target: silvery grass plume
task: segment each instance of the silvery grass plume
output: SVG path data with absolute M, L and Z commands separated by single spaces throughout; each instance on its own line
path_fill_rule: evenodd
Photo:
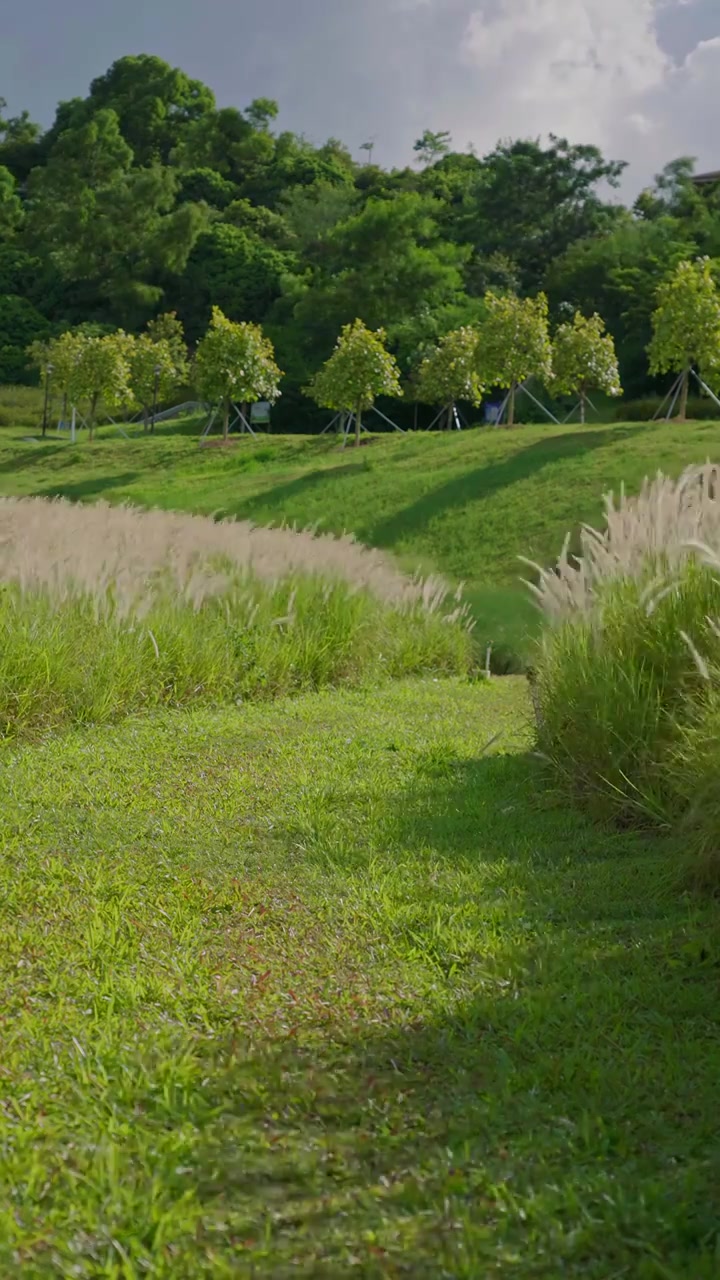
M 720 466 L 709 462 L 702 466 L 689 467 L 676 482 L 659 472 L 653 481 L 646 477 L 638 496 L 627 497 L 623 485 L 618 501 L 611 491 L 604 499 L 606 527 L 603 533 L 586 524 L 581 527 L 579 555 L 570 555 L 571 535 L 567 536 L 556 568 L 548 570 L 523 557 L 523 562 L 537 573 L 537 582 L 525 582 L 544 613 L 552 622 L 560 622 L 573 615 L 591 613 L 599 592 L 611 581 L 621 579 L 647 580 L 646 599 L 650 612 L 665 592 L 672 590 L 671 575 L 692 557 L 720 570 Z
M 206 599 L 224 595 L 240 576 L 276 583 L 299 573 L 342 582 L 354 590 L 366 590 L 382 602 L 401 608 L 418 606 L 428 613 L 440 612 L 450 593 L 442 579 L 405 576 L 382 552 L 364 547 L 352 537 L 325 535 L 283 527 L 261 528 L 244 521 L 226 520 L 104 503 L 77 505 L 61 499 L 0 498 L 0 582 L 15 582 L 24 590 L 42 587 L 61 598 L 80 593 L 93 595 L 101 610 L 109 600 L 115 613 L 142 615 L 152 602 L 156 587 L 169 585 L 197 610 Z M 455 620 L 464 613 L 458 596 L 449 619 Z

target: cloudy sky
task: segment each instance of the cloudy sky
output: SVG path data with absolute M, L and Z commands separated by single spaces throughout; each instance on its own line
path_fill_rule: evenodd
M 343 139 L 358 157 L 361 144 L 373 137 L 380 164 L 403 164 L 412 159 L 412 143 L 425 128 L 450 130 L 458 150 L 472 144 L 482 153 L 502 137 L 555 134 L 600 145 L 609 156 L 629 161 L 628 190 L 639 190 L 670 158 L 695 154 L 702 168 L 720 168 L 720 0 L 201 0 L 0 0 L 0 91 L 15 112 L 25 107 L 44 124 L 50 123 L 57 100 L 85 94 L 89 81 L 124 53 L 153 52 L 210 84 L 221 104 L 246 105 L 255 96 L 274 96 L 281 105 L 281 124 L 322 142 L 329 134 Z

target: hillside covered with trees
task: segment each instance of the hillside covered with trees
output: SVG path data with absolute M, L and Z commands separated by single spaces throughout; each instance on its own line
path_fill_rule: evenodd
M 624 390 L 635 397 L 651 389 L 647 352 L 659 284 L 685 258 L 720 256 L 720 186 L 698 189 L 692 183 L 693 161 L 672 159 L 656 184 L 627 209 L 616 194 L 625 164 L 559 138 L 502 142 L 487 156 L 454 151 L 448 134 L 427 132 L 415 145 L 415 165 L 390 171 L 356 160 L 336 138 L 318 146 L 290 132 L 274 131 L 277 103 L 260 98 L 243 110 L 217 107 L 211 89 L 151 55 L 122 58 L 91 84 L 88 96 L 59 104 L 53 125 L 44 133 L 25 113 L 9 119 L 0 99 L 0 382 L 30 381 L 27 347 L 81 324 L 138 332 L 159 312 L 176 311 L 193 348 L 206 331 L 214 305 L 230 319 L 264 326 L 285 372 L 284 415 L 314 414 L 301 391 L 331 353 L 339 330 L 359 318 L 372 329 L 383 327 L 403 375 L 418 363 L 429 344 L 484 317 L 486 293 L 548 294 L 552 324 L 566 323 L 576 310 L 602 316 L 616 344 Z

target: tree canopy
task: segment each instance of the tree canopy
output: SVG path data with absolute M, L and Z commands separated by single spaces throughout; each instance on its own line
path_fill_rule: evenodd
M 486 298 L 487 313 L 481 327 L 478 348 L 479 371 L 488 385 L 494 385 L 510 392 L 508 426 L 514 424 L 516 388 L 532 376 L 549 382 L 552 370 L 552 350 L 548 321 L 548 303 L 545 294 L 541 293 L 535 298 L 520 298 L 513 294 L 501 295 L 489 292 Z
M 552 359 L 554 388 L 562 394 L 580 396 L 581 420 L 585 422 L 588 393 L 594 389 L 611 396 L 622 395 L 622 390 L 614 341 L 607 331 L 603 320 L 597 313 L 588 319 L 577 311 L 571 323 L 563 323 L 558 329 L 554 337 Z
M 686 416 L 690 374 L 696 366 L 708 377 L 716 378 L 720 372 L 720 294 L 710 259 L 706 258 L 695 262 L 687 261 L 680 262 L 674 273 L 659 288 L 657 298 L 658 306 L 653 318 L 653 336 L 649 349 L 651 371 L 659 373 L 671 371 L 682 374 L 682 382 L 679 416 L 682 421 Z
M 333 353 L 309 385 L 308 393 L 319 406 L 344 413 L 353 414 L 355 419 L 355 446 L 360 444 L 363 412 L 371 408 L 380 395 L 402 396 L 398 365 L 386 348 L 386 332 L 380 329 L 373 333 L 360 319 L 352 324 L 344 326 Z
M 223 411 L 223 435 L 227 441 L 229 428 L 229 411 L 232 403 L 244 404 L 262 400 L 272 403 L 280 396 L 279 383 L 282 375 L 276 364 L 274 350 L 271 342 L 257 325 L 231 322 L 218 307 L 214 307 L 210 327 L 198 346 L 195 365 L 196 376 L 199 388 L 210 402 L 219 401 Z

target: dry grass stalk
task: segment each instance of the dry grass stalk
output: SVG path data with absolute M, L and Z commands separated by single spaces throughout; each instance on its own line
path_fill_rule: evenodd
M 170 577 L 175 588 L 197 609 L 206 598 L 223 594 L 229 585 L 228 575 L 247 574 L 273 583 L 299 573 L 343 581 L 355 589 L 365 589 L 383 602 L 401 606 L 421 603 L 428 612 L 436 612 L 447 598 L 448 590 L 439 578 L 423 580 L 403 575 L 383 553 L 366 548 L 349 536 L 337 537 L 284 528 L 259 528 L 242 521 L 215 521 L 206 517 L 99 503 L 85 506 L 59 500 L 0 498 L 0 581 L 15 581 L 24 589 L 41 586 L 65 596 L 79 590 L 103 598 L 111 589 L 119 611 L 140 610 L 152 595 L 153 582 Z
M 666 590 L 668 577 L 692 556 L 700 557 L 705 563 L 720 566 L 720 466 L 708 462 L 704 466 L 688 468 L 676 482 L 659 472 L 654 480 L 646 479 L 638 496 L 628 498 L 623 488 L 617 502 L 612 492 L 605 497 L 606 528 L 602 533 L 587 525 L 581 528 L 579 556 L 571 556 L 569 534 L 555 569 L 547 570 L 529 561 L 524 561 L 537 572 L 538 582 L 527 584 L 549 620 L 559 621 L 573 614 L 590 612 L 603 585 L 616 578 L 653 579 L 648 588 L 648 609 L 658 602 L 658 591 Z

